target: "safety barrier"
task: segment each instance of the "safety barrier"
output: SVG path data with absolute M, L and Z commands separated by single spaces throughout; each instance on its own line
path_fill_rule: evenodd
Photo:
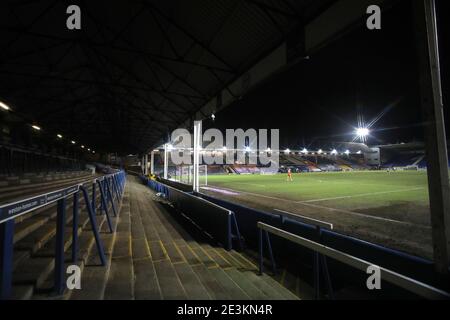
M 234 212 L 245 246 L 257 251 L 259 244 L 257 222 L 260 221 L 300 236 L 320 243 L 335 249 L 374 263 L 417 280 L 445 290 L 450 290 L 447 283 L 443 282 L 441 278 L 436 274 L 433 262 L 429 260 L 359 239 L 339 233 L 328 228 L 322 228 L 319 236 L 314 222 L 304 220 L 300 221 L 287 213 L 281 211 L 267 212 L 251 208 L 225 200 L 216 198 L 205 194 L 200 194 L 204 199 L 217 204 Z M 284 239 L 274 238 L 272 244 L 278 257 L 290 265 L 304 264 L 311 259 L 311 252 Z M 333 281 L 335 287 L 350 285 L 359 286 L 368 276 L 364 273 L 355 273 L 347 266 L 331 260 L 326 264 L 332 273 Z M 351 273 L 351 277 L 347 276 Z
M 0 299 L 7 299 L 11 296 L 12 284 L 13 262 L 13 255 L 14 219 L 38 209 L 57 202 L 56 237 L 55 256 L 54 289 L 56 294 L 62 294 L 64 290 L 64 231 L 66 220 L 66 203 L 68 198 L 73 196 L 72 244 L 71 260 L 75 263 L 78 259 L 78 225 L 79 195 L 81 191 L 88 213 L 90 222 L 95 239 L 97 249 L 102 265 L 106 263 L 103 246 L 99 234 L 95 219 L 96 209 L 96 187 L 97 185 L 101 196 L 101 210 L 105 213 L 107 220 L 110 232 L 113 232 L 108 209 L 108 202 L 112 207 L 115 216 L 117 213 L 114 201 L 119 203 L 124 191 L 126 176 L 123 170 L 115 173 L 103 176 L 92 180 L 92 198 L 90 201 L 86 185 L 88 183 L 81 183 L 59 190 L 35 196 L 30 198 L 1 205 L 0 212 Z
M 233 211 L 226 209 L 195 195 L 195 194 L 182 191 L 154 180 L 148 179 L 142 176 L 141 179 L 146 185 L 157 192 L 164 194 L 166 199 L 172 204 L 174 208 L 192 221 L 203 230 L 224 246 L 228 250 L 233 249 L 233 240 L 236 240 L 239 250 L 243 247 L 238 225 Z
M 307 239 L 286 231 L 258 221 L 257 226 L 259 230 L 259 273 L 263 274 L 263 231 L 265 234 L 268 248 L 275 273 L 276 271 L 275 261 L 273 255 L 271 243 L 269 237 L 269 233 L 282 238 L 313 251 L 318 255 L 331 258 L 337 261 L 362 271 L 366 272 L 369 267 L 374 266 L 374 264 L 329 247 L 314 241 Z M 431 286 L 385 268 L 376 266 L 380 271 L 380 279 L 411 292 L 421 297 L 429 299 L 450 299 L 450 294 L 444 291 Z M 332 296 L 331 282 L 329 288 L 329 294 Z

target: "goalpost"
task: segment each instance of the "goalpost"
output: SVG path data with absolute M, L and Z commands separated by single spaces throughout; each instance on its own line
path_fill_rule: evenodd
M 172 180 L 182 183 L 190 185 L 193 185 L 194 170 L 194 166 L 192 165 L 180 165 L 175 167 L 174 173 L 171 177 Z M 207 165 L 199 165 L 199 185 L 202 186 L 207 186 L 208 181 L 208 177 Z

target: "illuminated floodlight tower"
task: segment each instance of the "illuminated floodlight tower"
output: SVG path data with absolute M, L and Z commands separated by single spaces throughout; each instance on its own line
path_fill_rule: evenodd
M 362 142 L 364 143 L 367 141 L 367 137 L 370 135 L 370 131 L 369 128 L 365 127 L 359 127 L 355 129 L 356 138 L 358 139 Z

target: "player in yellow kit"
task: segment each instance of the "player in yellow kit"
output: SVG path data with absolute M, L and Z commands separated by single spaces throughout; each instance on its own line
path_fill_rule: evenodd
M 289 168 L 287 172 L 287 181 L 293 182 L 291 181 L 293 181 L 291 169 Z

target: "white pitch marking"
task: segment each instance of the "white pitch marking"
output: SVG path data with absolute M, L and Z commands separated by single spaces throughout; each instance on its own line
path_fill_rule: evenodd
M 418 224 L 410 223 L 408 222 L 395 220 L 381 217 L 369 215 L 357 212 L 347 210 L 328 207 L 307 203 L 290 200 L 276 197 L 263 195 L 239 190 L 235 190 L 228 188 L 220 187 L 222 189 L 251 195 L 280 201 L 302 204 L 303 205 L 331 211 L 335 211 L 361 217 L 377 220 L 412 226 L 420 227 L 429 229 L 431 227 Z
M 425 189 L 422 187 L 416 187 L 418 188 L 413 188 L 397 190 L 385 191 L 366 193 L 345 196 L 333 197 L 317 199 L 306 200 L 302 201 L 297 201 L 297 203 L 304 203 L 317 202 L 333 200 L 345 199 L 350 198 L 363 197 L 377 195 L 393 193 L 396 193 L 410 191 L 415 191 Z

